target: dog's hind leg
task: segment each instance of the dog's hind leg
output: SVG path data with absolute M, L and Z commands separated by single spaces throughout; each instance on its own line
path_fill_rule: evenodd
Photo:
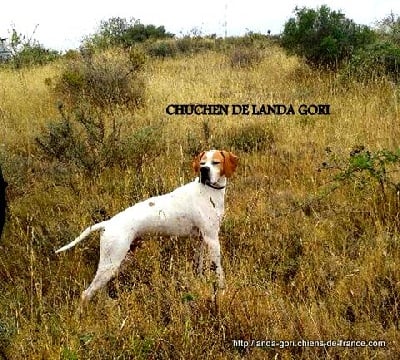
M 111 278 L 112 278 L 116 275 L 121 264 L 130 248 L 131 239 L 130 237 L 120 238 L 122 237 L 113 236 L 106 231 L 101 235 L 100 244 L 100 257 L 97 271 L 95 276 L 88 288 L 83 292 L 81 298 L 84 303 L 89 301 L 97 290 L 105 286 Z

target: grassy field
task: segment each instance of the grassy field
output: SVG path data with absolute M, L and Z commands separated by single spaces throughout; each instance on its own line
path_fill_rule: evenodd
M 149 60 L 144 71 L 146 88 L 144 106 L 134 111 L 122 105 L 106 112 L 107 131 L 116 123 L 124 134 L 134 133 L 145 127 L 157 128 L 157 141 L 150 144 L 155 153 L 140 156 L 140 168 L 136 164 L 104 166 L 92 173 L 72 164 L 49 159 L 37 145 L 35 138 L 44 134 L 48 123 L 61 118 L 51 83 L 62 70 L 63 62 L 22 71 L 0 70 L 0 160 L 8 184 L 8 221 L 0 243 L 0 359 L 395 359 L 400 352 L 399 193 L 391 184 L 398 181 L 398 163 L 388 164 L 383 181 L 361 169 L 349 176 L 345 171 L 356 154 L 376 154 L 381 150 L 396 151 L 400 139 L 398 87 L 384 80 L 364 85 L 341 79 L 335 75 L 310 70 L 299 59 L 285 55 L 279 48 L 271 45 L 262 51 L 261 61 L 253 66 L 233 67 L 228 54 L 213 52 L 161 60 Z M 204 279 L 197 278 L 192 264 L 199 240 L 149 237 L 127 262 L 122 272 L 109 288 L 98 293 L 83 314 L 79 310 L 80 294 L 93 278 L 98 258 L 98 234 L 68 252 L 56 255 L 54 250 L 70 241 L 92 222 L 112 215 L 148 196 L 169 191 L 193 178 L 190 166 L 194 151 L 213 146 L 224 147 L 240 156 L 240 164 L 227 189 L 226 213 L 220 234 L 227 285 L 226 293 L 214 295 L 213 275 L 208 271 Z M 170 103 L 275 104 L 330 104 L 331 115 L 205 116 L 167 116 L 164 109 Z M 313 341 L 346 340 L 385 341 L 386 346 L 286 346 L 278 341 Z M 253 341 L 277 341 L 276 346 L 251 346 Z M 124 156 L 129 157 L 143 150 L 139 148 Z

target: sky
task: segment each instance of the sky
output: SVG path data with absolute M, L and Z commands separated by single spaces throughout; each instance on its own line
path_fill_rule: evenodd
M 62 51 L 79 48 L 83 38 L 97 32 L 100 22 L 115 17 L 139 19 L 144 24 L 163 25 L 167 31 L 179 35 L 190 33 L 192 29 L 199 29 L 203 35 L 216 33 L 219 36 L 225 36 L 225 30 L 228 36 L 244 35 L 248 31 L 265 33 L 269 30 L 274 34 L 282 33 L 285 22 L 293 15 L 293 11 L 296 6 L 315 8 L 323 4 L 327 5 L 333 10 L 341 10 L 347 17 L 358 23 L 372 26 L 391 12 L 400 15 L 400 0 L 379 0 L 363 1 L 341 0 L 277 0 L 273 1 L 263 0 L 199 0 L 195 1 L 183 0 L 154 1 L 150 0 L 114 0 L 110 1 L 96 0 L 11 0 L 3 3 L 0 9 L 0 37 L 5 38 L 10 36 L 10 31 L 13 27 L 20 33 L 36 40 L 46 48 Z

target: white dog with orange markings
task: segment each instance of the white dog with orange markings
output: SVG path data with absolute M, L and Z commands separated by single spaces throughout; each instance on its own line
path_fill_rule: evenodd
M 56 251 L 61 252 L 71 248 L 84 239 L 93 231 L 102 230 L 100 241 L 100 257 L 97 272 L 89 287 L 82 294 L 82 300 L 86 302 L 92 298 L 94 292 L 106 285 L 111 278 L 115 276 L 132 243 L 141 236 L 147 234 L 155 234 L 175 236 L 202 235 L 203 242 L 208 246 L 212 267 L 217 274 L 219 287 L 224 289 L 225 283 L 223 269 L 221 265 L 221 255 L 218 234 L 224 210 L 224 197 L 227 180 L 233 173 L 237 167 L 238 157 L 230 152 L 224 151 L 212 150 L 199 154 L 193 162 L 193 169 L 200 176 L 192 182 L 178 188 L 172 192 L 164 195 L 150 198 L 135 205 L 119 213 L 112 218 L 89 227 L 85 230 L 72 242 Z M 200 251 L 199 268 L 202 268 L 202 250 Z

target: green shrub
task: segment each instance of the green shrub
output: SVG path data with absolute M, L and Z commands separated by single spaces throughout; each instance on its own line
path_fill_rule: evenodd
M 130 166 L 135 167 L 138 172 L 140 172 L 145 162 L 153 158 L 160 156 L 163 150 L 163 145 L 160 140 L 162 132 L 160 128 L 156 126 L 147 126 L 139 129 L 137 131 L 130 135 L 120 139 L 120 143 L 116 152 L 113 158 L 121 165 Z
M 158 41 L 156 42 L 150 43 L 147 47 L 148 54 L 151 56 L 156 57 L 162 58 L 171 57 L 175 56 L 177 53 L 177 47 L 175 42 L 171 41 Z
M 44 65 L 55 60 L 59 58 L 60 56 L 58 52 L 54 50 L 45 49 L 44 47 L 39 44 L 35 44 L 33 45 L 25 45 L 18 53 L 14 55 L 13 59 L 13 63 L 16 68 L 19 68 L 29 66 L 40 65 Z
M 366 178 L 372 179 L 375 183 L 379 185 L 383 194 L 387 188 L 397 192 L 400 190 L 400 183 L 394 180 L 393 177 L 394 167 L 396 168 L 400 163 L 400 149 L 393 151 L 383 149 L 373 152 L 367 149 L 362 145 L 358 145 L 353 148 L 350 153 L 348 159 L 344 160 L 339 160 L 335 154 L 330 154 L 331 159 L 323 164 L 325 168 L 339 170 L 335 177 L 335 179 L 342 182 L 350 181 L 356 181 L 360 188 L 364 187 Z
M 384 149 L 373 151 L 368 150 L 364 145 L 356 145 L 350 152 L 348 158 L 344 159 L 328 149 L 329 159 L 322 164 L 322 169 L 327 169 L 333 172 L 332 182 L 330 185 L 330 189 L 327 193 L 344 186 L 350 186 L 353 192 L 356 192 L 358 196 L 372 202 L 375 215 L 385 224 L 391 227 L 395 227 L 397 232 L 400 227 L 400 217 L 399 219 L 400 205 L 399 199 L 400 183 L 396 175 L 400 162 L 400 148 L 393 151 Z
M 50 122 L 47 127 L 45 133 L 35 139 L 40 148 L 51 158 L 54 158 L 62 162 L 70 159 L 76 157 L 76 153 L 79 151 L 74 137 L 73 130 L 70 120 L 63 115 L 61 121 L 54 122 Z
M 133 25 L 129 26 L 126 30 L 123 35 L 123 41 L 126 46 L 131 46 L 138 42 L 143 42 L 150 39 L 165 39 L 172 38 L 174 35 L 170 33 L 166 32 L 164 26 L 147 25 L 141 24 L 139 20 L 136 20 Z
M 189 36 L 184 36 L 183 38 L 175 39 L 162 40 L 147 42 L 145 46 L 149 55 L 162 58 L 175 56 L 178 54 L 193 54 L 215 49 L 216 47 L 216 41 L 214 38 L 208 37 L 203 38 L 198 36 L 193 37 Z
M 121 135 L 120 126 L 115 121 L 108 130 L 105 118 L 100 114 L 91 112 L 90 109 L 85 111 L 80 108 L 67 115 L 60 106 L 61 119 L 50 122 L 40 135 L 35 138 L 36 144 L 44 156 L 51 160 L 67 165 L 72 165 L 91 173 L 99 172 L 106 167 L 115 166 L 123 168 L 133 165 L 139 173 L 144 162 L 145 161 L 161 154 L 160 129 L 156 127 L 144 127 L 129 135 Z
M 273 37 L 269 35 L 260 34 L 260 33 L 249 32 L 242 36 L 228 37 L 223 40 L 225 48 L 251 48 L 264 49 L 270 46 L 273 41 Z
M 16 68 L 38 65 L 43 65 L 47 63 L 51 62 L 59 58 L 60 54 L 54 50 L 47 49 L 40 44 L 37 40 L 33 39 L 33 33 L 31 37 L 25 36 L 17 32 L 16 29 L 12 29 L 12 34 L 10 43 L 10 47 L 13 54 L 11 64 Z
M 395 14 L 392 12 L 381 20 L 377 22 L 377 32 L 379 36 L 382 40 L 387 41 L 400 47 L 400 16 Z
M 285 25 L 282 37 L 282 45 L 290 52 L 298 55 L 304 57 L 309 64 L 316 66 L 321 66 L 331 68 L 336 68 L 351 57 L 354 51 L 374 42 L 375 36 L 374 32 L 366 26 L 357 25 L 351 20 L 346 18 L 344 14 L 339 11 L 333 11 L 324 5 L 316 10 L 305 8 L 295 8 L 295 17 L 288 20 Z
M 179 53 L 184 54 L 193 54 L 209 50 L 213 50 L 216 48 L 216 44 L 218 40 L 213 36 L 204 37 L 194 36 L 190 36 L 188 35 L 181 38 L 174 40 Z
M 144 102 L 145 83 L 141 71 L 145 62 L 145 55 L 136 49 L 129 53 L 116 51 L 112 52 L 104 52 L 100 54 L 93 54 L 87 50 L 86 53 L 78 58 L 73 58 L 67 62 L 65 67 L 55 85 L 55 92 L 64 101 L 74 106 L 82 102 L 91 104 L 103 108 L 110 107 L 114 105 L 125 105 L 133 107 L 138 107 Z
M 132 19 L 128 20 L 120 17 L 115 17 L 101 22 L 98 32 L 85 40 L 85 45 L 97 49 L 107 49 L 114 46 L 125 48 L 129 48 L 135 45 L 135 44 L 144 42 L 148 40 L 166 39 L 171 38 L 175 35 L 167 32 L 163 26 L 147 25 L 142 24 L 139 20 Z
M 355 78 L 360 81 L 365 82 L 373 81 L 380 77 L 385 76 L 395 82 L 400 82 L 400 48 L 394 44 L 389 42 L 379 42 L 368 46 L 364 49 L 360 49 L 354 54 L 346 67 L 342 71 L 343 74 L 350 78 Z

